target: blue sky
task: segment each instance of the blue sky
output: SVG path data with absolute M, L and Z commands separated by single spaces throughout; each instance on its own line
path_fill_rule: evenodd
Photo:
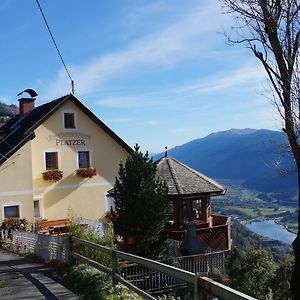
M 259 128 L 280 129 L 280 120 L 266 96 L 268 88 L 264 73 L 259 63 L 244 45 L 228 46 L 223 32 L 230 29 L 234 21 L 228 16 L 223 14 L 220 4 L 217 0 L 152 0 L 109 0 L 104 1 L 60 0 L 39 0 L 75 83 L 75 95 L 101 119 L 131 146 L 138 142 L 146 150 L 153 152 L 163 151 L 166 145 L 170 148 L 217 131 L 233 128 Z M 18 93 L 26 88 L 33 88 L 39 93 L 37 104 L 41 104 L 67 94 L 71 91 L 69 80 L 58 57 L 42 19 L 35 0 L 0 0 L 0 22 L 1 50 L 0 101 L 8 103 L 16 103 Z

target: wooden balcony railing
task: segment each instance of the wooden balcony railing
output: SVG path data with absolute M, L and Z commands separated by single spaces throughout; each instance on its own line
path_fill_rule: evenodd
M 195 225 L 197 237 L 204 247 L 212 249 L 218 251 L 226 250 L 230 250 L 231 246 L 231 231 L 230 226 L 231 222 L 231 218 L 226 216 L 218 215 L 211 215 L 209 218 L 209 222 L 204 222 L 200 220 L 196 220 L 192 221 Z M 177 240 L 183 240 L 186 229 L 186 227 L 180 228 L 176 228 L 172 225 L 168 225 L 170 226 L 166 226 L 166 231 L 169 238 Z

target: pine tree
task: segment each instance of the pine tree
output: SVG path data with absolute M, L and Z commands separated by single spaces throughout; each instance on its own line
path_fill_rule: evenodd
M 134 239 L 137 252 L 141 255 L 149 257 L 158 257 L 165 247 L 166 238 L 164 235 L 163 230 L 166 222 L 166 218 L 165 214 L 168 203 L 168 190 L 166 184 L 160 180 L 156 178 L 156 164 L 149 157 L 147 152 L 144 156 L 140 150 L 140 146 L 136 145 L 133 154 L 126 160 L 125 165 L 121 162 L 120 164 L 119 173 L 114 186 L 115 210 L 113 220 L 115 233 L 121 235 L 125 240 L 130 237 Z

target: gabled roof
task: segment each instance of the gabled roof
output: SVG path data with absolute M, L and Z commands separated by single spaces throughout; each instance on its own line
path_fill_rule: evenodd
M 36 107 L 31 111 L 24 115 L 17 115 L 0 127 L 0 165 L 31 139 L 35 138 L 34 131 L 37 127 L 50 117 L 57 110 L 68 101 L 73 102 L 78 108 L 89 116 L 95 123 L 118 143 L 122 147 L 129 153 L 133 152 L 132 148 L 127 144 L 106 125 L 85 106 L 72 94 L 69 94 L 40 106 Z
M 197 171 L 191 168 L 171 157 L 165 156 L 155 163 L 157 163 L 157 176 L 165 181 L 169 189 L 169 195 L 172 196 L 180 196 L 178 195 L 189 197 L 208 195 L 214 195 L 223 194 L 227 191 L 223 186 L 208 177 Z

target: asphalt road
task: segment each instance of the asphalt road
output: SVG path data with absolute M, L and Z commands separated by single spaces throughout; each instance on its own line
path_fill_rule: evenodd
M 58 277 L 48 268 L 41 264 L 28 260 L 21 256 L 0 249 L 0 300 L 13 299 L 13 300 L 22 299 L 46 299 L 57 300 L 55 299 L 72 300 L 79 299 L 79 297 L 62 285 Z

